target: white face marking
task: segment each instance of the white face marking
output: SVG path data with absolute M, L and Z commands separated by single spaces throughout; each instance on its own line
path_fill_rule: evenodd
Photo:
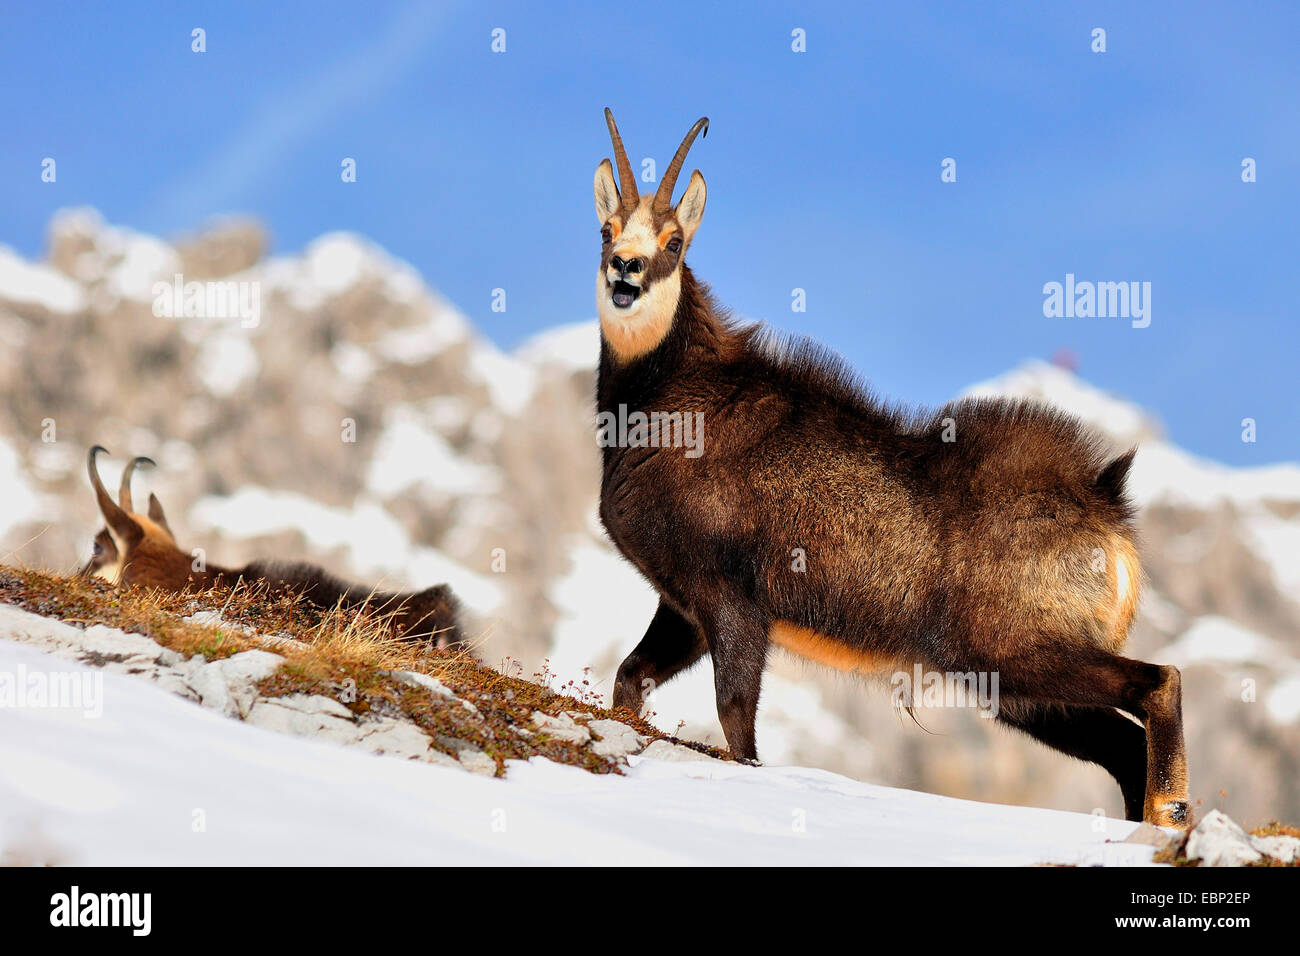
M 611 266 L 597 276 L 597 306 L 603 335 L 619 362 L 628 362 L 654 349 L 663 339 L 671 327 L 680 294 L 680 271 L 676 269 L 668 276 L 657 280 L 628 306 L 620 308 L 614 304 L 612 283 L 620 277 L 618 271 Z M 641 258 L 647 264 L 660 251 L 651 208 L 653 197 L 647 193 L 614 241 L 611 255 L 624 259 Z M 644 271 L 639 275 L 629 275 L 623 280 L 640 287 Z

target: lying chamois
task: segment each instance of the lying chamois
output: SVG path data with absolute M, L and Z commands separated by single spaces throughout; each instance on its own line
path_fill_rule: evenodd
M 191 556 L 178 548 L 158 498 L 151 493 L 147 516 L 135 513 L 129 484 L 138 464 L 155 465 L 151 459 L 136 456 L 123 471 L 117 504 L 112 500 L 97 472 L 96 455 L 106 449 L 92 446 L 87 459 L 88 474 L 106 525 L 95 537 L 92 558 L 80 571 L 81 576 L 100 576 L 116 584 L 158 588 L 168 591 L 201 590 L 216 586 L 234 587 L 239 581 L 292 590 L 316 607 L 326 611 L 337 606 L 350 610 L 368 607 L 390 618 L 398 635 L 407 641 L 434 641 L 439 647 L 464 648 L 458 622 L 459 603 L 448 585 L 437 585 L 418 592 L 392 593 L 379 592 L 341 580 L 312 564 L 269 561 L 255 561 L 236 570 L 209 565 L 197 569 Z
M 1136 610 L 1141 576 L 1125 482 L 1133 451 L 1107 463 L 1082 423 L 1052 408 L 1008 400 L 957 401 L 932 414 L 898 412 L 870 397 L 840 360 L 808 342 L 783 342 L 755 327 L 736 327 L 682 260 L 705 211 L 706 185 L 696 170 L 675 208 L 671 196 L 686 153 L 707 119 L 691 127 L 654 193 L 642 196 L 612 116 L 605 111 L 620 181 L 616 184 L 608 158 L 596 170 L 593 193 L 603 242 L 596 292 L 602 339 L 597 391 L 600 418 L 632 421 L 629 414 L 687 417 L 704 425 L 703 455 L 670 451 L 668 438 L 643 426 L 620 443 L 604 440 L 600 515 L 613 542 L 657 590 L 661 602 L 646 634 L 619 669 L 613 702 L 636 710 L 645 691 L 711 654 L 718 713 L 730 750 L 742 758 L 756 759 L 755 718 L 766 655 L 773 644 L 844 671 L 910 671 L 918 663 L 929 672 L 998 674 L 1001 721 L 1066 754 L 1100 764 L 1119 781 L 1128 818 L 1177 827 L 1189 825 L 1179 671 L 1119 656 Z

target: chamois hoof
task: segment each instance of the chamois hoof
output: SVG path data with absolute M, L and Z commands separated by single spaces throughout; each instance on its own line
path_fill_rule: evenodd
M 759 767 L 763 766 L 762 762 L 756 758 L 750 758 L 733 755 L 732 760 L 737 763 L 747 766 L 754 767 Z
M 1174 799 L 1156 802 L 1148 806 L 1143 818 L 1148 822 L 1158 826 L 1186 830 L 1190 824 L 1190 809 L 1188 801 L 1183 799 Z

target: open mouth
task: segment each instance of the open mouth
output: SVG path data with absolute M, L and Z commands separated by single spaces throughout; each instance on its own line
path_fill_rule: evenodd
M 613 283 L 611 297 L 614 305 L 618 308 L 627 308 L 633 304 L 641 293 L 640 287 L 631 284 L 622 280 L 618 280 Z

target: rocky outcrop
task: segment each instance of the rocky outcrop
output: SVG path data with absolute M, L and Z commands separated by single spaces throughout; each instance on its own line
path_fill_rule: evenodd
M 83 629 L 0 603 L 0 640 L 14 640 L 81 664 L 143 679 L 219 714 L 267 730 L 358 748 L 373 753 L 434 764 L 491 776 L 497 773 L 497 762 L 475 742 L 443 734 L 433 737 L 410 719 L 365 711 L 357 713 L 339 700 L 319 693 L 293 693 L 269 696 L 260 691 L 261 683 L 276 673 L 286 661 L 281 654 L 253 648 L 211 661 L 197 654 L 188 658 L 144 636 L 97 624 Z M 651 744 L 633 728 L 615 719 L 595 719 L 586 712 L 566 711 L 554 716 L 535 710 L 531 730 L 516 728 L 522 736 L 535 734 L 589 747 L 594 755 L 623 764 L 634 755 L 663 759 L 716 759 L 660 739 Z M 436 678 L 414 671 L 389 671 L 386 676 L 459 706 L 481 721 L 474 703 L 460 698 Z M 186 618 L 227 627 L 218 615 Z M 269 642 L 273 647 L 286 641 L 278 638 Z

